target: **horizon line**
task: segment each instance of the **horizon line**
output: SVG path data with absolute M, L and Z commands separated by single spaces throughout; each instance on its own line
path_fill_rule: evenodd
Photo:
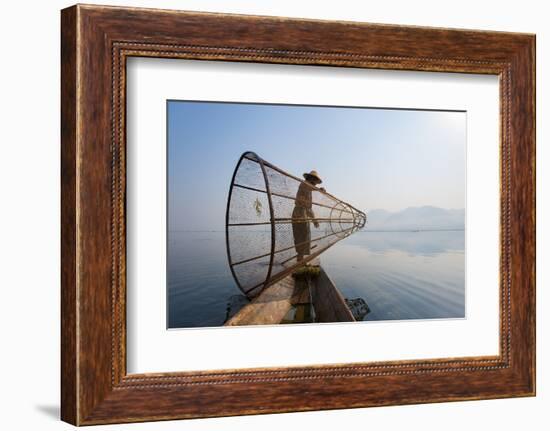
M 416 229 L 412 228 L 402 229 L 371 229 L 363 228 L 355 232 L 418 232 L 455 231 L 466 231 L 465 227 L 461 228 L 455 227 L 457 228 L 434 228 L 424 229 L 420 228 Z M 189 229 L 176 229 L 172 230 L 166 230 L 169 232 L 225 232 L 225 229 L 199 229 L 195 230 Z M 268 231 L 252 231 L 255 232 L 270 232 Z

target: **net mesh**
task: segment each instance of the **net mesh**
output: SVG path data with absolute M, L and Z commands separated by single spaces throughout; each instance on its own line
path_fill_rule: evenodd
M 229 193 L 226 218 L 226 240 L 229 263 L 234 279 L 241 290 L 249 297 L 254 297 L 266 287 L 276 282 L 318 256 L 331 246 L 363 227 L 366 222 L 366 215 L 349 204 L 263 160 L 254 153 L 248 152 L 242 155 L 235 170 Z

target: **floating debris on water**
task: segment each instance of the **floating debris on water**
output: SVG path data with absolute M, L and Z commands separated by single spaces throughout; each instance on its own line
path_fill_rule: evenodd
M 360 298 L 348 299 L 346 297 L 345 301 L 352 313 L 356 321 L 363 321 L 365 316 L 371 311 L 368 305 L 364 299 Z

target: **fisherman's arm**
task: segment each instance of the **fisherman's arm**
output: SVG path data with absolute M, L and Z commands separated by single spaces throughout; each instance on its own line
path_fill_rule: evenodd
M 314 226 L 317 228 L 319 227 L 319 222 L 315 219 L 315 215 L 312 208 L 312 196 L 310 193 L 309 201 L 309 205 L 307 209 L 307 214 L 308 218 L 312 220 Z

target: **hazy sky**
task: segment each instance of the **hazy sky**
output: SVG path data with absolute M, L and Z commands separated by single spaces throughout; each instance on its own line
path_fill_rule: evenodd
M 450 112 L 273 105 L 168 101 L 168 166 L 169 230 L 223 230 L 227 195 L 232 174 L 240 155 L 247 150 L 253 151 L 266 160 L 297 176 L 313 169 L 318 170 L 327 191 L 364 211 L 379 208 L 395 211 L 414 206 L 430 205 L 445 208 L 465 208 L 465 176 L 466 112 Z

